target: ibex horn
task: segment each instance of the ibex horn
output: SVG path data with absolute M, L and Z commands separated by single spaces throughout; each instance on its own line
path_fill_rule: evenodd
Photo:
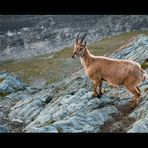
M 83 37 L 81 39 L 81 44 L 83 42 L 87 34 L 86 32 Z
M 79 36 L 80 33 L 79 32 L 76 38 L 76 42 L 78 42 Z

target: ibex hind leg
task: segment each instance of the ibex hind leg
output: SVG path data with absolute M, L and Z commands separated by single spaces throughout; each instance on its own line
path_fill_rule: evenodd
M 141 93 L 141 91 L 139 87 L 140 86 L 136 86 L 137 91 L 140 93 Z
M 103 95 L 102 88 L 102 80 L 99 85 L 99 95 L 102 96 Z
M 141 90 L 136 86 L 126 86 L 126 87 L 134 96 L 132 100 L 130 102 L 130 108 L 132 109 L 136 107 L 139 103 L 140 99 L 139 99 L 141 95 L 142 94 L 138 91 Z

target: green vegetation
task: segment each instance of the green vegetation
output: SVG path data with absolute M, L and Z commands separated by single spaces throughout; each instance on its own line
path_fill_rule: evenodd
M 141 33 L 145 34 L 143 35 L 148 35 L 148 30 L 143 30 Z
M 2 66 L 6 64 L 6 65 L 14 62 L 16 60 L 8 60 L 4 61 L 0 61 L 0 66 Z
M 0 84 L 4 79 L 6 78 L 0 78 Z
M 52 120 L 49 120 L 45 125 L 45 126 L 53 124 L 53 123 L 57 121 Z
M 67 75 L 69 75 L 77 71 L 77 70 L 79 66 L 79 70 L 81 65 L 79 64 L 76 65 L 80 65 L 77 67 L 73 67 L 75 68 L 71 69 L 74 65 L 80 61 L 74 61 L 70 60 L 66 62 L 66 59 L 56 58 L 57 59 L 53 58 L 49 59 L 47 58 L 43 59 L 39 58 L 35 58 L 27 60 L 26 60 L 22 62 L 15 62 L 7 64 L 1 65 L 0 70 L 4 70 L 4 69 L 10 72 L 13 72 L 19 75 L 24 81 L 28 83 L 32 83 L 34 80 L 39 79 L 43 79 L 43 78 L 47 81 L 47 85 L 49 83 L 54 83 L 54 82 L 63 78 L 65 78 L 64 77 L 63 73 Z
M 8 95 L 8 93 L 4 92 L 0 92 L 0 97 L 4 97 Z
M 95 55 L 102 55 L 113 52 L 113 51 L 117 49 L 128 42 L 128 41 L 134 37 L 135 37 L 140 34 L 137 32 L 126 32 L 128 33 L 123 33 L 119 35 L 117 35 L 103 39 L 100 41 L 95 42 L 90 44 L 88 47 L 89 47 L 91 52 Z
M 57 131 L 60 133 L 64 132 L 63 131 L 63 129 L 61 128 L 57 128 Z
M 145 90 L 145 92 L 148 91 L 148 88 L 145 88 L 144 92 Z
M 38 56 L 33 58 L 22 60 L 13 61 L 15 60 L 9 60 L 4 62 L 0 62 L 0 70 L 5 70 L 16 73 L 18 75 L 22 78 L 25 82 L 30 83 L 37 79 L 42 79 L 46 80 L 46 84 L 50 84 L 63 79 L 63 78 L 67 77 L 81 69 L 82 67 L 80 63 L 79 59 L 72 60 L 71 55 L 72 57 L 73 47 L 67 47 L 62 50 L 58 52 L 53 56 L 49 55 Z M 114 51 L 120 47 L 125 44 L 134 37 L 135 37 L 141 33 L 139 32 L 134 31 L 136 32 L 129 32 L 114 36 L 103 39 L 101 41 L 97 41 L 88 45 L 88 49 L 89 48 L 91 53 L 95 55 L 104 55 L 108 53 L 110 53 Z M 147 35 L 148 31 L 144 31 L 143 33 Z M 2 81 L 1 79 L 0 82 Z
M 54 58 L 67 58 L 71 57 L 73 52 L 73 48 L 71 47 L 65 47 L 63 50 L 56 53 L 55 52 Z
M 148 61 L 144 61 L 141 65 L 141 66 L 143 69 L 147 69 L 148 67 Z

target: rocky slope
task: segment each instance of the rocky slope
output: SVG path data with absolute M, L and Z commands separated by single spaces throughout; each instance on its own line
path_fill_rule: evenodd
M 148 109 L 147 111 L 148 105 L 147 101 L 148 99 L 148 81 L 143 82 L 140 86 L 140 88 L 142 91 L 141 101 L 139 105 L 133 110 L 129 109 L 128 104 L 131 99 L 132 95 L 124 88 L 114 88 L 110 86 L 106 83 L 103 84 L 104 91 L 104 95 L 100 98 L 91 98 L 92 92 L 92 85 L 89 79 L 85 75 L 83 70 L 78 71 L 78 72 L 58 83 L 55 83 L 45 88 L 41 89 L 34 88 L 23 83 L 18 77 L 13 74 L 5 72 L 0 72 L 0 93 L 3 94 L 0 98 L 0 132 L 17 132 L 52 133 L 79 133 L 83 132 L 88 133 L 113 132 L 148 132 L 148 124 L 147 126 L 148 118 Z M 135 40 L 130 43 L 128 47 L 122 49 L 111 55 L 110 56 L 114 58 L 125 59 L 131 59 L 136 61 L 142 64 L 148 57 L 148 36 L 140 35 Z M 148 72 L 148 69 L 145 70 Z M 6 85 L 11 84 L 13 85 Z M 6 91 L 11 90 L 13 91 Z
M 89 36 L 86 38 L 90 42 L 95 40 L 99 40 L 107 36 L 118 34 L 122 32 L 137 30 L 143 30 L 148 28 L 148 15 L 33 15 L 35 16 L 29 15 L 28 16 L 22 15 L 18 15 L 2 16 L 1 14 L 0 19 L 0 60 L 26 58 L 43 54 L 47 54 L 55 52 L 58 50 L 62 50 L 64 47 L 71 46 L 75 37 L 78 32 L 88 32 Z

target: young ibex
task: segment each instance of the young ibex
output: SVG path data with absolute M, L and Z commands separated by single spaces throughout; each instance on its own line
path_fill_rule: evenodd
M 93 84 L 94 91 L 92 96 L 95 97 L 99 97 L 103 94 L 102 91 L 102 81 L 106 81 L 113 86 L 120 86 L 122 85 L 126 87 L 134 96 L 131 102 L 131 107 L 135 107 L 139 102 L 139 98 L 141 94 L 141 92 L 138 85 L 139 85 L 141 81 L 144 81 L 147 76 L 147 75 L 143 69 L 141 69 L 140 65 L 137 63 L 133 61 L 108 58 L 103 56 L 95 56 L 90 53 L 86 45 L 86 41 L 84 42 L 83 43 L 85 36 L 86 38 L 86 33 L 80 40 L 79 38 L 79 34 L 78 34 L 74 45 L 74 49 L 72 57 L 73 59 L 76 57 L 80 57 L 80 59 L 81 63 L 84 68 L 86 75 L 92 80 Z M 99 93 L 97 90 L 98 85 L 99 87 Z

